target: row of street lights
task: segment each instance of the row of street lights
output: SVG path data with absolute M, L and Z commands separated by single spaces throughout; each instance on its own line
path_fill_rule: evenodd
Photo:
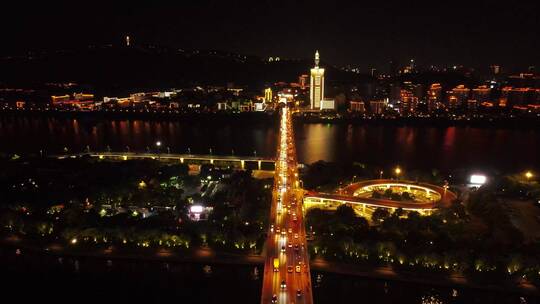
M 162 145 L 162 141 L 157 141 L 156 140 L 155 145 L 159 154 Z M 40 152 L 40 156 L 43 157 L 45 152 L 43 148 L 38 151 Z M 90 152 L 90 147 L 91 146 L 87 145 L 84 150 L 88 153 Z M 111 152 L 112 150 L 111 148 L 108 144 L 106 148 L 107 152 Z M 69 151 L 68 147 L 64 147 L 63 149 L 64 153 L 68 153 Z M 129 146 L 126 146 L 126 152 L 130 152 L 131 150 Z M 191 149 L 189 146 L 187 149 L 188 154 L 191 154 Z M 209 153 L 211 156 L 213 152 L 212 148 L 209 148 Z M 234 156 L 235 152 L 233 148 L 231 151 L 231 155 Z M 253 153 L 256 158 L 257 155 L 257 151 L 255 150 L 254 149 Z M 167 153 L 170 153 L 170 147 L 167 147 Z M 151 148 L 147 147 L 147 152 L 149 152 Z

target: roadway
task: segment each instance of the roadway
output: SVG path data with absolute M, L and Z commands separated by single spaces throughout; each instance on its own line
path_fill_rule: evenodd
M 265 247 L 265 264 L 262 290 L 261 303 L 313 303 L 309 260 L 303 214 L 303 191 L 299 186 L 296 151 L 294 143 L 294 137 L 290 110 L 284 106 L 281 112 L 280 130 L 279 134 L 273 195 L 270 217 L 270 226 Z

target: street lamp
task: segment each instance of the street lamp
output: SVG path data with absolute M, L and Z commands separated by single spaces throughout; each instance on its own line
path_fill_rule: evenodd
M 399 179 L 399 175 L 400 175 L 402 171 L 400 167 L 398 167 L 400 166 L 396 167 L 394 171 L 396 175 L 396 178 Z
M 161 141 L 157 141 L 155 144 L 157 148 L 158 158 L 159 160 L 160 148 L 162 144 Z
M 379 179 L 382 179 L 383 175 L 383 170 L 380 170 L 379 175 L 380 175 Z
M 528 182 L 529 181 L 534 177 L 534 174 L 530 171 L 526 171 L 525 174 L 524 174 Z

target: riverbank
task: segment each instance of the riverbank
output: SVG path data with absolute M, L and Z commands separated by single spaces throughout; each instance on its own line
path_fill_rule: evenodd
M 532 129 L 540 127 L 540 114 L 520 115 L 511 114 L 494 116 L 490 115 L 478 115 L 467 117 L 430 117 L 426 116 L 412 117 L 396 117 L 364 116 L 335 114 L 330 116 L 326 115 L 295 115 L 295 123 L 314 124 L 367 125 L 380 126 L 378 125 L 422 127 L 420 126 L 445 128 L 454 126 L 463 127 L 513 129 Z M 15 116 L 69 118 L 93 120 L 108 119 L 127 119 L 132 120 L 136 119 L 166 121 L 198 121 L 202 119 L 210 119 L 218 121 L 240 120 L 251 123 L 277 123 L 277 112 L 227 112 L 223 111 L 213 112 L 175 110 L 171 109 L 159 110 L 151 110 L 114 109 L 95 111 L 70 111 L 50 109 L 0 109 L 0 116 Z
M 531 284 L 524 282 L 517 284 L 512 283 L 507 285 L 485 284 L 481 284 L 477 282 L 472 282 L 462 275 L 456 273 L 449 276 L 443 274 L 400 271 L 397 271 L 390 266 L 384 267 L 375 267 L 367 265 L 361 265 L 326 261 L 321 259 L 311 259 L 310 264 L 311 270 L 330 273 L 384 280 L 414 283 L 424 284 L 448 287 L 460 287 L 493 291 L 503 291 L 519 294 L 524 294 L 536 296 L 540 296 L 538 288 Z
M 96 259 L 106 263 L 117 261 L 179 263 L 188 263 L 251 266 L 262 269 L 264 262 L 264 257 L 260 255 L 238 254 L 226 252 L 219 252 L 206 248 L 193 249 L 181 251 L 177 250 L 143 248 L 134 253 L 133 249 L 109 247 L 83 250 L 59 244 L 49 244 L 41 247 L 14 236 L 3 238 L 0 242 L 1 247 L 10 251 L 15 255 L 23 255 L 29 252 L 33 254 L 51 256 L 55 258 L 70 259 Z M 317 258 L 310 261 L 312 275 L 316 276 L 317 272 L 324 273 L 329 273 L 389 281 L 415 283 L 434 286 L 451 287 L 456 287 L 479 290 L 503 292 L 538 297 L 540 294 L 536 286 L 526 283 L 501 285 L 487 284 L 482 284 L 470 281 L 465 277 L 457 274 L 450 276 L 434 273 L 428 273 L 397 271 L 389 267 L 374 267 L 374 266 L 332 262 Z
M 239 120 L 251 123 L 277 123 L 277 116 L 276 112 L 244 112 L 240 113 L 228 112 L 181 111 L 177 110 L 148 111 L 124 109 L 93 111 L 63 111 L 51 109 L 47 110 L 28 110 L 6 109 L 0 109 L 0 116 L 35 117 L 49 117 L 71 119 L 82 119 L 100 121 L 98 120 L 117 119 L 128 119 L 132 120 L 139 119 L 151 121 L 196 121 L 208 119 L 219 121 Z

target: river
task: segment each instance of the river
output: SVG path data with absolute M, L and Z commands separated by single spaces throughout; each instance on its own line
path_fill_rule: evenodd
M 296 143 L 299 161 L 307 164 L 320 160 L 346 162 L 358 162 L 383 166 L 398 164 L 407 168 L 448 170 L 459 168 L 492 168 L 504 170 L 521 170 L 540 167 L 540 130 L 528 129 L 517 129 L 458 127 L 427 127 L 384 125 L 311 124 L 295 123 Z M 157 140 L 162 142 L 161 153 L 168 149 L 172 152 L 202 154 L 220 154 L 253 155 L 273 157 L 275 153 L 277 125 L 270 120 L 247 120 L 233 116 L 227 119 L 214 120 L 211 115 L 185 121 L 157 121 L 151 120 L 60 118 L 13 116 L 0 116 L 0 153 L 38 153 L 41 149 L 49 153 L 59 153 L 66 147 L 73 152 L 79 152 L 88 147 L 93 150 L 104 150 L 123 151 L 127 149 L 134 151 L 155 150 Z
M 243 304 L 259 303 L 262 280 L 262 266 L 185 263 L 160 261 L 113 259 L 82 257 L 60 257 L 43 253 L 34 253 L 23 250 L 17 256 L 15 248 L 0 248 L 0 268 L 5 279 L 4 286 L 20 302 L 32 302 L 36 300 L 57 303 L 71 303 L 75 302 L 88 303 L 167 303 L 232 303 Z M 314 302 L 319 304 L 382 303 L 407 303 L 422 304 L 477 303 L 514 304 L 537 303 L 538 298 L 531 296 L 524 296 L 510 292 L 478 290 L 460 287 L 445 287 L 414 283 L 396 282 L 317 272 L 312 271 Z M 254 268 L 258 268 L 258 276 L 254 272 Z

